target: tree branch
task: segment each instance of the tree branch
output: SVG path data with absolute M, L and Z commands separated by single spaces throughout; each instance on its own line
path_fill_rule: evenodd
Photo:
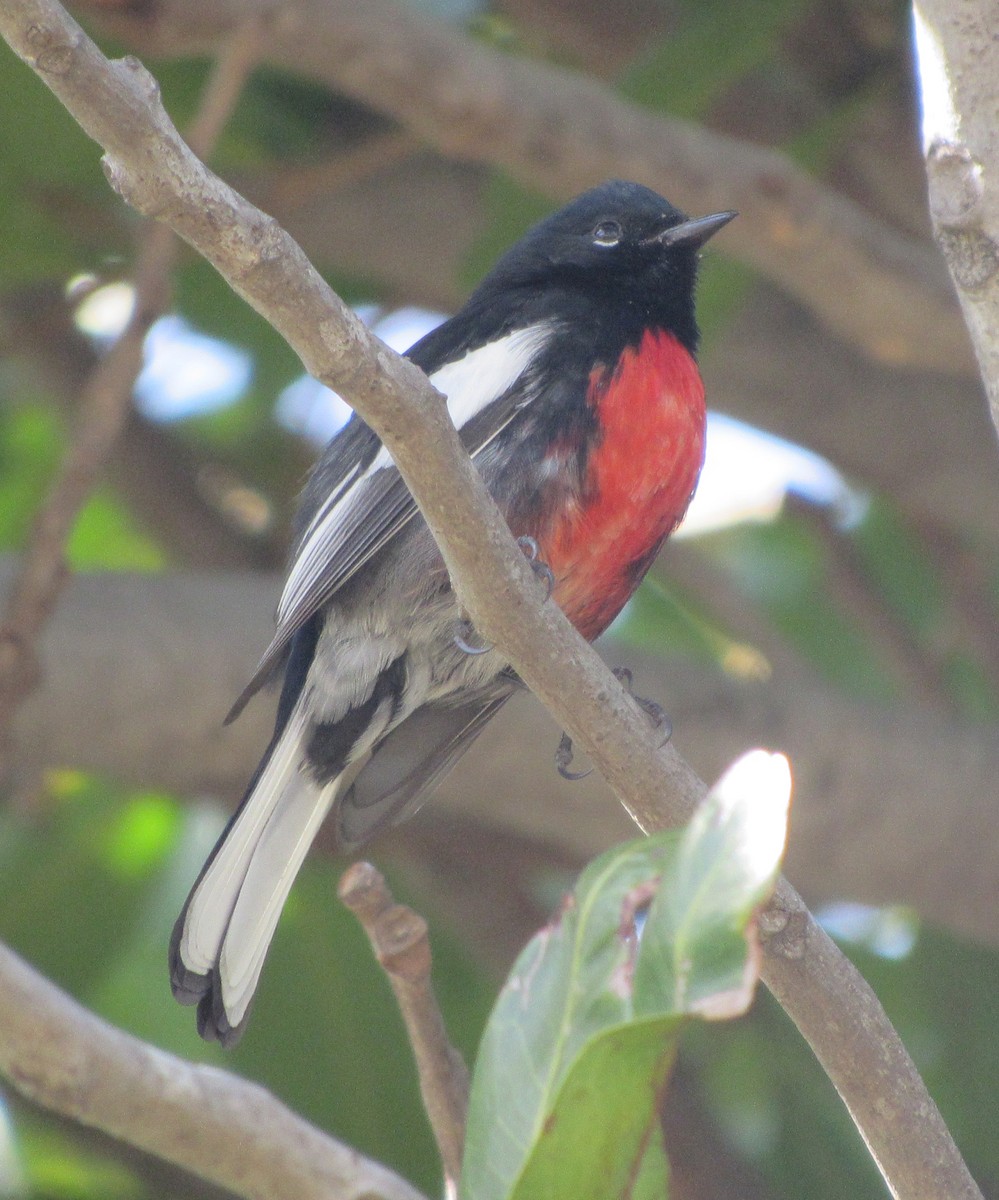
M 4 1014 L 0 1048 L 0 1071 L 26 1097 L 88 1126 L 94 1126 L 252 1200 L 276 1195 L 286 1200 L 365 1200 L 424 1200 L 418 1192 L 397 1175 L 311 1126 L 259 1086 L 215 1068 L 192 1064 L 126 1034 L 87 1011 L 4 946 L 0 945 L 0 1009 Z
M 995 8 L 985 0 L 919 0 L 915 7 L 923 102 L 924 135 L 931 215 L 937 240 L 950 269 L 988 394 L 994 423 L 999 431 L 999 155 L 995 121 L 999 106 L 999 50 L 995 38 Z
M 344 394 L 379 434 L 411 489 L 440 547 L 458 596 L 481 635 L 503 648 L 516 670 L 593 760 L 642 829 L 660 828 L 686 818 L 707 789 L 671 746 L 659 747 L 645 715 L 553 604 L 544 604 L 530 570 L 447 418 L 446 408 L 420 371 L 379 344 L 323 282 L 296 244 L 270 220 L 214 177 L 191 153 L 168 121 L 152 79 L 134 59 L 110 64 L 54 0 L 10 0 L 0 11 L 0 28 L 9 42 L 65 104 L 87 132 L 104 146 L 108 179 L 141 212 L 164 219 L 220 269 L 232 286 L 284 335 L 312 375 Z M 782 880 L 774 904 L 765 916 L 768 929 L 763 975 L 813 1048 L 853 1116 L 894 1193 L 901 1197 L 980 1196 L 901 1042 L 871 991 L 810 916 L 794 890 Z M 860 1074 L 857 1063 L 874 1068 Z

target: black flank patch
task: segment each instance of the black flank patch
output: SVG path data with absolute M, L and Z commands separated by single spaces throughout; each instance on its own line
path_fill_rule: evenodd
M 367 700 L 350 710 L 336 723 L 316 724 L 306 747 L 306 757 L 313 774 L 320 784 L 328 784 L 344 770 L 350 752 L 367 727 L 378 707 L 387 698 L 391 699 L 393 716 L 398 709 L 406 681 L 405 654 L 402 654 L 380 673 Z

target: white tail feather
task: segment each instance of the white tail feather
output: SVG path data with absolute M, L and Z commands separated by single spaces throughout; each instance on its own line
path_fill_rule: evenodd
M 304 806 L 298 801 L 301 793 L 310 792 L 314 803 L 319 799 L 319 786 L 300 772 L 301 753 L 306 722 L 300 701 L 253 789 L 189 902 L 179 946 L 180 957 L 185 967 L 198 974 L 210 974 L 220 957 L 246 878 L 267 830 L 289 801 L 296 816 Z
M 219 973 L 223 1006 L 230 1025 L 235 1028 L 244 1018 L 255 990 L 268 948 L 289 892 L 318 830 L 337 794 L 339 779 L 321 787 L 305 772 L 298 772 L 286 781 L 279 800 L 253 848 L 239 893 L 229 919 L 219 955 Z

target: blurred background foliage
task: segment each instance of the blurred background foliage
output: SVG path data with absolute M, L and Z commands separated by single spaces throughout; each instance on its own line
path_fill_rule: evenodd
M 197 1041 L 191 1013 L 172 1004 L 165 984 L 165 949 L 173 919 L 225 816 L 221 801 L 140 791 L 55 764 L 28 796 L 12 794 L 0 819 L 0 936 L 98 1013 L 174 1052 L 220 1063 L 260 1080 L 301 1113 L 435 1193 L 439 1171 L 392 997 L 351 917 L 334 900 L 339 863 L 315 854 L 296 887 L 264 975 L 251 1031 L 227 1056 Z M 598 75 L 641 104 L 772 143 L 904 225 L 916 202 L 889 179 L 876 199 L 856 164 L 871 149 L 865 131 L 890 129 L 913 144 L 906 9 L 887 0 L 700 0 L 541 4 L 501 0 L 488 10 L 471 2 L 445 15 L 506 52 L 559 62 Z M 999 710 L 995 660 L 979 652 L 999 613 L 999 563 L 972 542 L 978 565 L 972 585 L 954 575 L 935 535 L 891 495 L 853 478 L 833 502 L 815 493 L 789 498 L 765 520 L 729 519 L 690 543 L 741 610 L 818 678 L 860 701 L 921 703 L 962 723 L 995 723 Z M 75 386 L 107 339 L 73 324 L 82 300 L 128 274 L 138 221 L 108 190 L 94 148 L 39 82 L 5 52 L 0 57 L 0 308 L 4 357 L 0 368 L 0 553 L 20 550 L 67 440 Z M 679 1195 L 802 1198 L 881 1196 L 878 1175 L 819 1067 L 776 1006 L 763 996 L 748 1019 L 691 1034 L 664 1117 Z M 158 428 L 160 453 L 197 464 L 211 514 L 245 565 L 277 567 L 283 556 L 289 511 L 315 448 L 276 414 L 277 398 L 301 373 L 288 348 L 199 260 L 185 252 L 176 276 L 173 308 L 194 332 L 222 340 L 250 365 L 241 384 L 199 409 L 195 386 L 164 421 L 138 408 L 132 422 Z M 845 903 L 828 917 L 879 992 L 987 1194 L 999 1196 L 998 953 L 923 925 L 915 913 L 873 912 Z M 264 67 L 252 76 L 218 150 L 214 165 L 253 195 L 278 197 L 277 216 L 302 215 L 322 192 L 328 164 L 387 134 L 387 120 L 304 80 Z M 0 1148 L 0 1195 L 79 1198 L 207 1196 L 212 1189 L 106 1139 L 43 1114 L 8 1092 Z M 463 232 L 449 287 L 437 275 L 422 293 L 410 275 L 339 259 L 304 215 L 300 237 L 341 295 L 384 313 L 406 302 L 439 309 L 456 302 L 502 250 L 553 203 L 525 191 L 500 171 L 477 171 L 475 230 Z M 694 580 L 670 577 L 668 555 L 623 617 L 619 636 L 728 671 L 767 672 L 767 654 L 699 595 Z M 75 569 L 162 572 L 197 562 L 149 517 L 174 497 L 147 497 L 140 511 L 127 489 L 106 484 L 95 491 L 75 527 L 68 554 Z M 452 1035 L 470 1059 L 495 990 L 496 964 L 428 886 L 400 874 L 395 887 L 431 918 L 439 992 Z M 706 266 L 700 302 L 706 345 L 717 345 L 753 298 L 755 281 L 719 247 Z M 209 65 L 182 59 L 151 63 L 171 114 L 181 127 L 195 111 Z M 538 923 L 569 873 L 531 860 L 523 867 Z M 954 634 L 969 586 L 974 586 L 979 639 Z M 168 374 L 189 350 L 181 337 L 167 346 Z M 898 670 L 899 646 L 918 670 Z

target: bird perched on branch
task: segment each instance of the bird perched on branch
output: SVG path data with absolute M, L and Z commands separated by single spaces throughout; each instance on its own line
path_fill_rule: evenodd
M 284 678 L 273 737 L 240 805 L 203 869 L 176 924 L 169 952 L 173 992 L 182 1003 L 197 1004 L 201 1035 L 231 1045 L 243 1031 L 270 940 L 291 886 L 320 825 L 329 816 L 339 845 L 348 850 L 412 814 L 520 684 L 499 649 L 467 644 L 460 610 L 440 554 L 392 460 L 373 431 L 356 415 L 326 448 L 306 487 L 297 520 L 295 550 L 277 613 L 276 634 L 229 719 L 280 669 Z M 510 527 L 549 573 L 552 597 L 587 640 L 599 636 L 622 609 L 688 506 L 703 460 L 705 417 L 703 385 L 696 364 L 695 283 L 700 247 L 736 214 L 726 211 L 691 220 L 651 189 L 616 180 L 587 192 L 541 222 L 503 256 L 459 312 L 407 351 L 446 399 L 454 425 Z

